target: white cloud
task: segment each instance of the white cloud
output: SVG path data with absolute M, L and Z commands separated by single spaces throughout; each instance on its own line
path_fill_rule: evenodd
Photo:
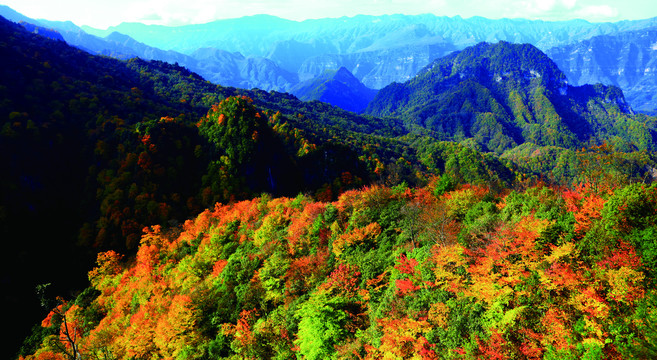
M 264 14 L 282 15 L 276 11 L 284 7 L 277 4 L 287 4 L 294 8 L 294 0 L 283 0 L 279 2 L 272 2 L 265 0 L 248 2 L 236 0 L 187 0 L 183 2 L 179 0 L 142 0 L 129 2 L 123 9 L 121 21 L 137 21 L 151 24 L 168 25 L 173 26 L 194 23 L 205 23 L 218 19 L 235 18 L 249 15 Z
M 575 7 L 577 0 L 562 0 L 562 3 L 567 9 L 571 9 Z
M 619 13 L 618 9 L 610 5 L 604 3 L 610 3 L 611 0 L 543 0 L 507 0 L 506 4 L 515 3 L 517 10 L 514 12 L 520 17 L 532 19 L 541 19 L 551 21 L 556 21 L 573 19 L 577 18 L 592 21 L 613 21 L 619 19 Z M 624 0 L 628 2 L 633 0 Z M 508 5 L 506 9 L 511 8 Z
M 618 10 L 615 8 L 608 5 L 590 5 L 581 8 L 576 12 L 577 16 L 583 18 L 588 19 L 592 21 L 602 21 L 611 20 L 615 19 L 618 15 Z
M 555 6 L 557 1 L 553 0 L 535 0 L 534 3 L 536 9 L 540 11 L 548 11 L 552 10 Z

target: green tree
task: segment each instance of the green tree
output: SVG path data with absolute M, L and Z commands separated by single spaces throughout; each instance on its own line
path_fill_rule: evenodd
M 349 317 L 347 313 L 341 309 L 345 306 L 345 299 L 339 296 L 332 296 L 326 291 L 320 291 L 312 295 L 308 301 L 302 305 L 295 315 L 299 320 L 299 327 L 298 338 L 295 342 L 299 347 L 299 353 L 305 358 L 310 360 L 317 359 L 334 359 L 336 354 L 334 346 L 340 343 L 349 334 L 344 325 L 347 323 Z

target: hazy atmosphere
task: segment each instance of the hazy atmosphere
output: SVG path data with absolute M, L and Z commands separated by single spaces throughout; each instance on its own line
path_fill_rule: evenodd
M 300 20 L 330 17 L 353 16 L 360 14 L 377 15 L 402 13 L 407 15 L 429 13 L 437 15 L 469 17 L 478 16 L 495 19 L 500 18 L 525 18 L 552 21 L 582 19 L 593 22 L 643 19 L 657 15 L 657 2 L 650 0 L 606 1 L 584 0 L 493 0 L 484 2 L 473 0 L 456 1 L 452 0 L 371 0 L 353 1 L 345 0 L 323 1 L 291 0 L 191 0 L 187 1 L 171 0 L 106 0 L 89 2 L 80 0 L 49 1 L 45 0 L 5 0 L 4 4 L 29 17 L 53 20 L 72 20 L 75 24 L 103 28 L 125 22 L 141 22 L 151 24 L 175 26 L 260 14 L 268 14 L 292 20 Z

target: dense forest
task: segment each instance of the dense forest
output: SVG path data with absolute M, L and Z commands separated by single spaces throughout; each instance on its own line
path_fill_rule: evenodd
M 564 76 L 533 47 L 483 44 L 439 60 L 413 81 L 381 90 L 366 115 L 358 115 L 318 101 L 304 102 L 289 94 L 231 88 L 213 84 L 180 66 L 137 58 L 125 61 L 95 56 L 0 18 L 0 148 L 0 237 L 7 240 L 8 259 L 2 264 L 3 303 L 18 331 L 8 335 L 8 355 L 27 359 L 258 358 L 618 358 L 654 356 L 655 198 L 654 117 L 633 114 L 616 87 L 571 87 L 562 95 L 551 81 Z M 445 101 L 452 86 L 462 89 L 460 102 Z M 491 75 L 512 73 L 500 63 L 522 69 L 499 82 Z
M 484 187 L 463 185 L 446 192 L 439 179 L 422 188 L 373 186 L 345 192 L 334 202 L 320 202 L 303 195 L 292 198 L 263 196 L 227 205 L 218 204 L 178 228 L 145 227 L 136 256 L 129 259 L 114 251 L 99 253 L 96 267 L 89 273 L 90 287 L 72 300 L 61 299 L 22 348 L 28 359 L 163 359 L 245 358 L 254 359 L 325 359 L 552 358 L 556 359 L 649 358 L 657 355 L 655 272 L 657 217 L 657 187 L 637 184 L 614 188 L 594 188 L 587 184 L 569 190 L 542 185 L 498 194 Z

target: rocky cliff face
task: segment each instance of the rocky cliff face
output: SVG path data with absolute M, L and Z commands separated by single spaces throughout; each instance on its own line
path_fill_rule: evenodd
M 291 72 L 298 72 L 300 67 L 307 59 L 324 54 L 332 54 L 337 53 L 337 49 L 329 42 L 319 39 L 314 39 L 306 43 L 293 40 L 288 40 L 280 41 L 274 44 L 272 49 L 266 57 L 274 62 L 284 69 Z
M 232 53 L 214 48 L 203 48 L 196 51 L 190 55 L 196 62 L 195 68 L 190 68 L 202 75 L 206 80 L 226 86 L 232 86 L 247 89 L 257 88 L 269 90 L 286 91 L 293 85 L 299 82 L 297 75 L 282 69 L 272 61 L 265 58 L 245 57 L 239 53 Z
M 618 86 L 622 89 L 627 100 L 635 110 L 648 111 L 657 109 L 657 27 L 634 31 L 621 32 L 613 35 L 602 35 L 570 45 L 552 48 L 546 52 L 565 73 L 571 84 L 578 85 L 599 83 Z
M 393 82 L 403 82 L 412 78 L 424 67 L 435 58 L 441 57 L 457 49 L 451 44 L 443 42 L 417 46 L 409 46 L 375 50 L 350 54 L 336 55 L 322 55 L 310 58 L 303 62 L 299 70 L 300 79 L 309 79 L 319 75 L 325 71 L 345 67 L 366 86 L 375 89 L 380 89 Z
M 196 66 L 196 61 L 192 58 L 188 56 L 171 50 L 167 51 L 152 47 L 137 41 L 126 35 L 117 32 L 113 32 L 104 38 L 102 42 L 95 46 L 95 52 L 105 55 L 117 54 L 119 58 L 139 57 L 148 60 L 158 60 L 170 63 L 178 63 L 191 69 Z M 81 42 L 81 45 L 86 45 L 90 43 Z
M 231 52 L 239 52 L 247 56 L 266 57 L 278 43 L 293 40 L 301 44 L 311 44 L 315 40 L 330 46 L 330 53 L 346 54 L 383 48 L 431 43 L 436 43 L 436 38 L 453 44 L 460 49 L 483 41 L 490 42 L 504 41 L 518 43 L 531 43 L 542 50 L 590 38 L 594 36 L 644 28 L 657 25 L 656 19 L 610 23 L 591 23 L 581 20 L 554 22 L 519 19 L 499 19 L 448 17 L 425 14 L 421 15 L 406 15 L 360 16 L 309 20 L 297 22 L 264 15 L 252 16 L 235 19 L 220 20 L 204 24 L 172 27 L 126 23 L 104 30 L 82 27 L 86 32 L 103 37 L 114 31 L 128 35 L 140 42 L 163 49 L 169 49 L 188 54 L 199 48 L 206 47 L 218 48 Z

